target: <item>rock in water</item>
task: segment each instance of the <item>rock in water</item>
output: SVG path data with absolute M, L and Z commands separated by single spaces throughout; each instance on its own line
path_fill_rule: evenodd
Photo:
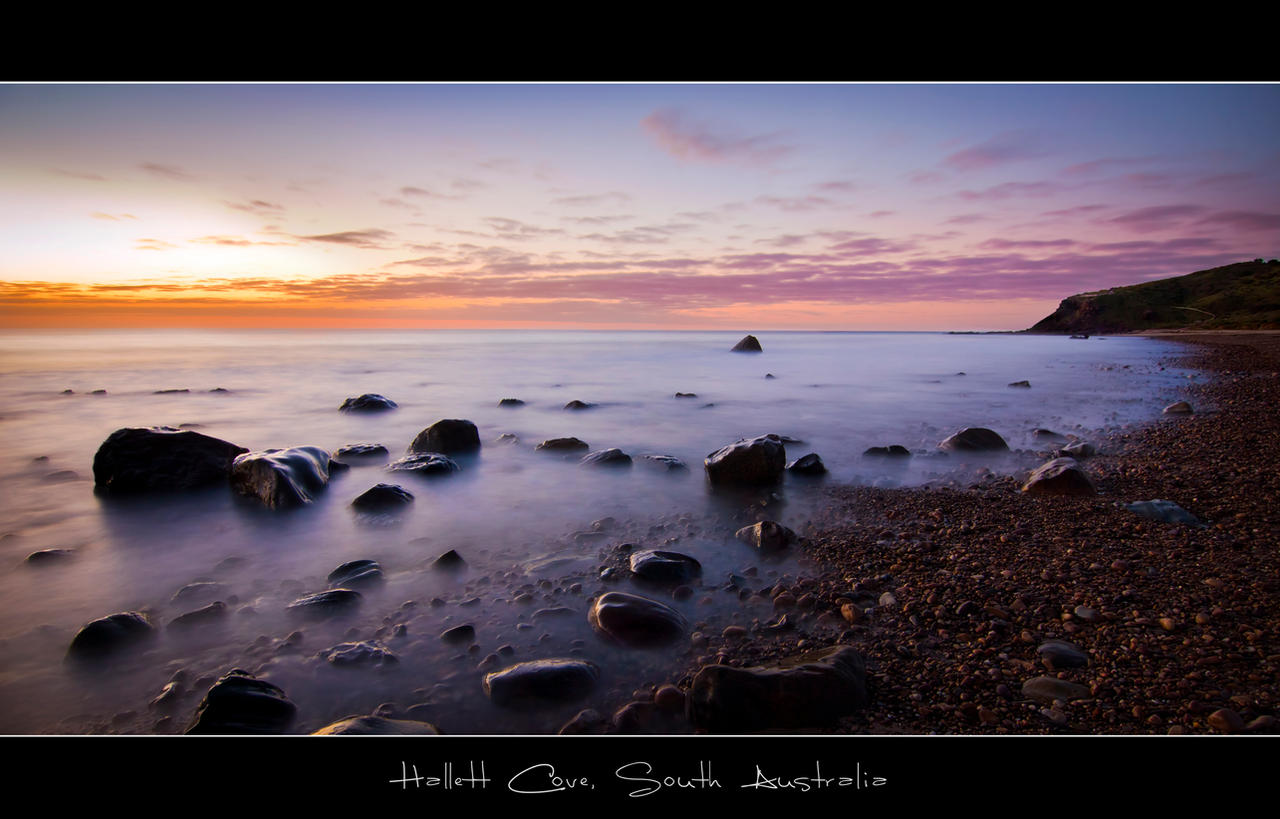
M 220 601 L 215 601 L 202 608 L 179 615 L 169 622 L 168 628 L 184 629 L 196 626 L 207 625 L 222 622 L 227 614 L 227 605 Z
M 37 565 L 47 565 L 61 562 L 75 557 L 76 553 L 74 549 L 58 548 L 51 548 L 37 551 L 30 554 L 26 557 L 26 562 Z
M 334 569 L 327 577 L 327 581 L 335 588 L 350 588 L 361 585 L 375 585 L 383 582 L 384 577 L 379 563 L 370 559 L 361 559 L 347 562 Z
M 572 451 L 586 449 L 590 449 L 588 444 L 574 437 L 558 438 L 546 440 L 542 442 L 535 447 L 535 451 Z
M 911 457 L 911 451 L 902 445 L 891 445 L 889 446 L 878 446 L 870 447 L 862 453 L 864 457 Z
M 331 461 L 327 451 L 316 447 L 297 447 L 288 449 L 272 449 L 240 455 L 231 463 L 231 487 L 242 495 L 256 498 L 269 508 L 276 509 L 307 505 L 313 501 L 315 496 L 327 486 L 330 475 Z
M 385 459 L 389 457 L 389 452 L 385 446 L 380 444 L 353 444 L 342 447 L 333 453 L 333 458 L 342 461 Z
M 387 471 L 398 472 L 406 472 L 423 477 L 437 477 L 449 475 L 462 469 L 457 463 L 445 455 L 433 452 L 425 452 L 406 456 L 393 462 L 386 467 Z
M 413 495 L 398 485 L 379 483 L 360 495 L 352 501 L 351 506 L 361 512 L 385 512 L 398 510 L 412 503 L 414 499 Z
M 709 479 L 715 484 L 760 485 L 774 483 L 782 476 L 786 463 L 785 447 L 779 436 L 771 434 L 740 441 L 710 453 L 703 462 Z
M 539 701 L 564 702 L 582 698 L 593 688 L 599 676 L 599 667 L 589 662 L 571 659 L 544 659 L 517 664 L 497 672 L 486 675 L 483 682 L 484 691 L 495 704 L 504 706 L 535 703 Z
M 690 582 L 701 574 L 701 565 L 695 558 L 681 553 L 658 550 L 644 550 L 632 554 L 630 558 L 630 571 L 640 579 L 654 584 L 674 585 Z
M 777 552 L 787 548 L 797 540 L 795 532 L 773 521 L 760 521 L 753 525 L 741 528 L 735 533 L 735 537 L 763 552 Z
M 431 564 L 431 568 L 439 570 L 455 570 L 463 568 L 467 565 L 465 559 L 455 550 L 452 549 L 438 556 Z
M 398 406 L 394 401 L 377 394 L 365 394 L 357 397 L 346 399 L 340 407 L 340 411 L 347 412 L 379 412 L 394 409 Z
M 831 727 L 841 717 L 864 707 L 868 701 L 865 665 L 861 655 L 850 646 L 834 646 L 786 659 L 774 666 L 743 668 L 721 665 L 705 665 L 695 676 L 688 696 L 687 711 L 691 724 L 702 730 L 717 733 L 743 733 L 785 729 Z
M 1169 523 L 1180 523 L 1200 527 L 1205 526 L 1198 518 L 1175 503 L 1167 500 L 1155 499 L 1151 500 L 1125 504 L 1125 508 L 1134 513 L 1152 520 Z
M 370 715 L 345 718 L 313 732 L 312 736 L 327 735 L 439 735 L 439 730 L 433 725 L 423 721 L 392 719 Z
M 752 335 L 747 335 L 736 344 L 731 350 L 735 352 L 762 352 L 762 348 L 757 338 Z
M 1192 414 L 1193 410 L 1190 404 L 1184 401 L 1180 401 L 1163 408 L 1163 414 Z
M 520 399 L 514 398 L 504 398 L 499 401 L 498 407 L 515 407 L 524 406 L 526 402 Z
M 1009 387 L 1020 388 L 1030 388 L 1031 386 L 1029 381 L 1024 380 L 1022 381 L 1012 382 L 1008 384 Z
M 1092 496 L 1098 494 L 1089 477 L 1074 459 L 1066 457 L 1049 461 L 1033 471 L 1028 480 L 1022 487 L 1022 492 L 1035 495 Z
M 627 454 L 616 448 L 610 448 L 589 453 L 581 458 L 579 463 L 585 465 L 617 467 L 628 467 L 632 465 L 632 458 Z
M 241 669 L 235 669 L 222 677 L 212 686 L 200 705 L 193 723 L 184 733 L 191 734 L 281 734 L 287 731 L 296 716 L 296 706 L 288 699 L 283 690 L 267 681 L 257 679 Z
M 944 440 L 939 444 L 939 448 L 948 451 L 981 452 L 1009 451 L 1008 443 L 997 433 L 987 428 L 966 428 Z
M 1062 456 L 1070 457 L 1079 459 L 1080 458 L 1090 457 L 1096 454 L 1096 449 L 1092 444 L 1082 441 L 1075 441 L 1063 447 L 1059 451 Z
M 113 432 L 102 444 L 95 455 L 93 466 L 96 488 L 114 494 L 123 494 L 194 489 L 226 482 L 231 469 L 233 458 L 249 450 L 231 443 L 195 432 L 168 427 L 124 428 Z
M 326 660 L 333 666 L 348 668 L 364 667 L 383 668 L 398 665 L 398 657 L 392 652 L 371 642 L 346 642 L 320 652 L 318 656 Z
M 591 625 L 603 634 L 624 645 L 642 647 L 671 642 L 683 635 L 686 625 L 685 618 L 676 610 L 664 604 L 641 596 L 620 592 L 609 592 L 600 596 L 591 607 L 588 618 Z
M 342 588 L 337 588 L 298 598 L 286 608 L 294 612 L 317 618 L 327 617 L 348 612 L 358 606 L 361 600 L 362 596 L 358 591 Z
M 797 474 L 808 476 L 818 476 L 826 474 L 828 470 L 819 455 L 815 453 L 809 453 L 794 461 L 786 466 L 787 471 Z
M 597 405 L 590 403 L 579 400 L 572 400 L 564 406 L 564 410 L 586 410 Z
M 72 641 L 68 649 L 69 656 L 86 659 L 103 657 L 120 649 L 136 645 L 154 634 L 151 623 L 143 614 L 136 612 L 122 612 L 90 622 L 81 629 Z
M 410 453 L 426 453 L 463 454 L 478 451 L 481 445 L 476 425 L 472 421 L 457 419 L 443 419 L 421 431 L 409 447 Z

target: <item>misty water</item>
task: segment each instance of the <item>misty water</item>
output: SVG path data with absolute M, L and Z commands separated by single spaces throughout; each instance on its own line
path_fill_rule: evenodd
M 1194 373 L 1163 364 L 1179 346 L 1153 339 L 887 333 L 759 333 L 763 354 L 729 353 L 742 333 L 465 331 L 0 332 L 0 733 L 182 732 L 212 681 L 236 667 L 278 684 L 298 706 L 297 733 L 392 702 L 450 733 L 553 732 L 579 709 L 615 707 L 697 656 L 686 639 L 650 650 L 619 647 L 593 633 L 586 619 L 590 597 L 615 588 L 664 600 L 709 634 L 774 614 L 721 589 L 728 574 L 749 572 L 759 588 L 807 570 L 797 554 L 765 561 L 732 533 L 762 513 L 761 498 L 712 490 L 701 464 L 708 453 L 738 439 L 771 433 L 789 436 L 788 461 L 816 451 L 831 472 L 820 481 L 789 476 L 764 499 L 763 515 L 801 531 L 827 486 L 844 483 L 907 487 L 984 467 L 1009 475 L 1037 464 L 1036 427 L 1089 438 L 1103 430 L 1152 422 Z M 385 472 L 385 462 L 352 462 L 309 507 L 276 512 L 224 489 L 123 499 L 94 494 L 92 464 L 98 446 L 116 428 L 180 424 L 250 449 L 382 443 L 398 458 L 420 430 L 445 417 L 472 420 L 484 447 L 450 477 L 428 481 Z M 481 669 L 549 657 L 581 657 L 601 667 L 600 683 L 586 700 L 541 708 L 499 708 L 484 697 Z M 701 561 L 703 576 L 691 598 L 600 577 L 600 553 L 620 543 L 684 552 Z M 378 560 L 387 578 L 349 615 L 322 621 L 296 620 L 285 608 L 301 595 L 326 589 L 328 573 L 343 562 Z M 145 611 L 159 634 L 141 649 L 86 666 L 66 662 L 67 646 L 84 623 L 119 611 Z M 599 448 L 676 456 L 690 468 L 666 471 L 638 459 L 630 469 L 593 468 L 533 449 L 542 440 L 570 435 Z M 1000 459 L 926 457 L 944 437 L 966 426 L 986 426 L 1002 434 L 1015 452 Z M 399 483 L 417 498 L 397 519 L 353 515 L 351 500 L 378 482 Z M 372 641 L 396 653 L 399 663 L 382 669 L 333 667 L 317 653 L 352 639 Z M 229 604 L 222 623 L 180 632 L 163 624 L 214 599 Z M 381 393 L 400 405 L 385 414 L 342 413 L 339 404 L 362 393 Z M 919 454 L 905 463 L 861 456 L 866 447 L 901 444 Z M 476 626 L 475 648 L 446 645 L 438 634 L 464 622 Z M 460 574 L 432 570 L 429 563 L 452 548 L 469 563 Z M 176 673 L 182 685 L 172 711 L 149 705 Z M 35 565 L 24 558 L 50 547 L 74 550 L 71 558 Z M 204 596 L 174 594 L 197 581 L 215 583 Z M 596 404 L 583 412 L 563 409 L 572 399 Z M 521 398 L 523 407 L 498 407 L 502 398 Z

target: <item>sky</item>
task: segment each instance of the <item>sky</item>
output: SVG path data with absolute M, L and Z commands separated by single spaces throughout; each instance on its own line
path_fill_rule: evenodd
M 197 327 L 998 330 L 1027 328 L 1071 294 L 1162 278 L 1280 252 L 1280 84 L 1162 84 L 233 84 L 6 84 L 0 91 L 0 327 Z

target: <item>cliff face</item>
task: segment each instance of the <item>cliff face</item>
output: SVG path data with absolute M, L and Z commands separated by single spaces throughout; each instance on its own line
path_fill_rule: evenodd
M 1198 329 L 1280 329 L 1280 261 L 1259 261 L 1234 264 L 1181 276 L 1093 293 L 1078 294 L 1063 300 L 1056 311 L 1030 328 L 1028 332 L 1045 333 L 1104 334 L 1145 330 L 1191 327 Z

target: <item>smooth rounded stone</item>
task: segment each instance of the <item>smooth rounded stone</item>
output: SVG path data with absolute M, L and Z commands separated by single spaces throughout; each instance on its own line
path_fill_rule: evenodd
M 1073 611 L 1073 615 L 1078 619 L 1085 622 L 1098 622 L 1101 618 L 1100 613 L 1095 609 L 1081 605 L 1076 607 Z
M 1065 457 L 1048 461 L 1032 472 L 1028 480 L 1022 487 L 1022 492 L 1034 495 L 1080 496 L 1090 496 L 1098 494 L 1089 477 L 1074 459 Z
M 243 454 L 235 458 L 231 467 L 231 487 L 239 494 L 257 499 L 269 508 L 278 509 L 308 505 L 329 483 L 331 459 L 327 451 L 317 447 L 304 446 L 285 449 L 271 449 Z
M 1022 694 L 1026 697 L 1051 705 L 1056 699 L 1068 702 L 1072 700 L 1089 698 L 1091 694 L 1090 689 L 1083 685 L 1047 676 L 1039 676 L 1026 681 L 1022 687 Z
M 577 700 L 587 695 L 594 686 L 599 676 L 599 669 L 594 663 L 573 659 L 542 659 L 515 664 L 503 670 L 487 674 L 483 681 L 483 689 L 492 702 L 501 706 L 532 704 L 542 701 L 561 702 Z
M 617 467 L 628 467 L 632 465 L 632 457 L 616 448 L 610 448 L 593 452 L 582 457 L 578 462 L 583 465 Z
M 706 473 L 713 484 L 759 485 L 774 483 L 780 479 L 785 469 L 786 459 L 784 443 L 778 435 L 770 434 L 750 439 L 741 440 L 709 454 L 704 461 Z
M 654 704 L 663 711 L 671 713 L 683 713 L 686 706 L 686 694 L 674 685 L 667 684 L 658 688 L 654 694 Z
M 874 446 L 867 449 L 862 453 L 864 457 L 911 457 L 911 451 L 905 447 L 900 445 L 891 445 L 889 446 Z
M 531 619 L 535 621 L 539 621 L 551 618 L 563 617 L 575 614 L 576 610 L 563 606 L 558 606 L 539 609 L 533 612 Z
M 752 525 L 741 528 L 734 534 L 737 539 L 763 552 L 774 552 L 784 550 L 797 540 L 795 532 L 773 521 L 761 521 Z
M 715 733 L 745 733 L 785 729 L 832 727 L 839 718 L 866 706 L 868 702 L 865 664 L 861 655 L 850 646 L 833 646 L 788 658 L 769 666 L 741 668 L 725 665 L 706 665 L 694 677 L 688 696 L 687 713 L 690 722 L 698 729 Z
M 347 398 L 339 408 L 342 412 L 379 412 L 394 409 L 399 406 L 394 401 L 378 394 L 364 394 L 357 397 Z
M 179 589 L 171 598 L 171 602 L 182 602 L 219 595 L 226 590 L 225 584 L 211 581 L 198 581 L 186 585 Z
M 1089 662 L 1088 655 L 1078 647 L 1068 642 L 1057 640 L 1049 640 L 1041 644 L 1037 649 L 1037 653 L 1050 668 L 1074 668 L 1087 666 Z
M 386 512 L 401 509 L 409 505 L 414 501 L 414 497 L 411 493 L 399 486 L 392 484 L 379 483 L 352 500 L 351 506 L 360 512 Z
M 612 721 L 601 713 L 593 709 L 584 709 L 574 716 L 559 729 L 558 735 L 600 735 L 608 733 L 612 727 Z
M 1059 433 L 1043 428 L 1038 428 L 1033 431 L 1033 437 L 1039 440 L 1047 440 L 1053 442 L 1058 442 L 1065 443 L 1068 439 Z
M 521 399 L 513 398 L 504 398 L 499 401 L 498 406 L 511 408 L 523 406 L 527 403 Z
M 1193 410 L 1190 404 L 1185 401 L 1180 401 L 1167 406 L 1163 410 L 1163 414 L 1192 414 Z
M 460 466 L 450 458 L 442 454 L 433 452 L 423 452 L 409 455 L 395 461 L 388 465 L 387 471 L 394 472 L 405 472 L 424 477 L 432 477 L 447 476 L 460 471 Z
M 596 405 L 592 403 L 584 402 L 580 400 L 573 400 L 565 404 L 564 409 L 574 411 L 579 410 L 583 410 L 595 407 Z
M 670 642 L 684 635 L 687 621 L 678 611 L 660 602 L 637 595 L 616 591 L 602 594 L 591 607 L 588 618 L 591 625 L 601 633 L 622 644 L 635 647 L 646 647 Z
M 1009 387 L 1018 388 L 1030 388 L 1031 386 L 1030 382 L 1026 380 L 1021 381 L 1013 382 L 1008 384 Z
M 762 352 L 762 347 L 758 339 L 753 335 L 747 335 L 731 348 L 731 351 L 738 352 Z
M 358 592 L 350 589 L 336 588 L 298 598 L 286 608 L 293 612 L 313 617 L 321 618 L 345 613 L 355 608 L 361 603 L 362 595 Z
M 677 585 L 690 582 L 701 574 L 701 565 L 694 557 L 677 552 L 658 550 L 646 550 L 633 553 L 630 557 L 630 570 L 639 579 L 656 584 Z
M 371 667 L 378 668 L 398 664 L 399 660 L 394 653 L 369 641 L 342 643 L 322 651 L 317 655 L 338 667 Z
M 439 730 L 430 723 L 416 720 L 394 719 L 373 715 L 345 718 L 313 732 L 312 736 L 333 735 L 439 735 Z
M 421 431 L 409 447 L 409 453 L 439 453 L 443 454 L 468 453 L 477 451 L 482 447 L 476 425 L 469 420 L 457 419 L 443 419 Z
M 390 457 L 387 447 L 381 444 L 365 444 L 353 444 L 344 446 L 335 451 L 332 456 L 335 460 L 344 461 L 384 460 Z
M 1097 454 L 1097 450 L 1092 444 L 1082 441 L 1078 441 L 1068 444 L 1057 451 L 1063 456 L 1075 458 L 1080 458 L 1091 457 Z
M 328 574 L 327 580 L 331 586 L 336 587 L 348 588 L 360 585 L 373 585 L 383 582 L 384 576 L 379 563 L 370 559 L 361 559 L 343 563 Z
M 535 451 L 572 451 L 589 449 L 589 445 L 585 442 L 575 437 L 568 437 L 566 438 L 558 438 L 546 440 L 542 442 L 535 447 Z
M 168 623 L 168 627 L 180 629 L 223 622 L 227 616 L 228 610 L 226 604 L 221 601 L 215 601 L 205 606 L 196 610 L 179 615 Z
M 647 464 L 670 471 L 679 470 L 688 470 L 687 465 L 680 459 L 670 455 L 654 454 L 645 454 L 638 456 L 642 461 Z
M 1167 500 L 1154 499 L 1147 501 L 1143 501 L 1125 504 L 1126 509 L 1143 517 L 1160 522 L 1171 523 L 1180 523 L 1194 526 L 1203 527 L 1204 525 L 1198 518 L 1175 503 Z
M 62 562 L 75 557 L 76 551 L 72 549 L 60 548 L 52 548 L 35 551 L 27 556 L 26 562 L 35 565 L 49 565 Z
M 437 557 L 431 564 L 431 569 L 444 570 L 455 570 L 460 569 L 466 566 L 466 562 L 456 550 L 451 549 Z
M 91 622 L 82 627 L 73 639 L 68 649 L 69 656 L 80 658 L 93 658 L 102 657 L 121 649 L 134 646 L 152 636 L 154 632 L 152 625 L 145 615 L 137 612 L 121 612 Z
M 280 688 L 267 681 L 257 679 L 242 669 L 234 669 L 215 682 L 202 701 L 192 724 L 184 733 L 191 734 L 283 734 L 293 724 L 297 709 Z
M 972 452 L 1001 452 L 1009 450 L 1008 444 L 998 433 L 986 428 L 966 428 L 947 438 L 939 444 L 939 448 L 945 451 Z
M 445 642 L 452 645 L 466 645 L 474 642 L 476 635 L 474 624 L 464 624 L 448 629 L 440 634 L 440 639 Z
M 828 473 L 825 465 L 819 455 L 815 453 L 809 453 L 794 461 L 786 466 L 787 471 L 797 474 L 809 476 L 818 476 Z
M 1225 733 L 1240 733 L 1245 727 L 1245 723 L 1238 713 L 1231 709 L 1224 708 L 1214 711 L 1207 719 L 1207 723 L 1216 730 Z
M 231 443 L 195 432 L 168 427 L 124 428 L 115 431 L 101 444 L 94 457 L 93 467 L 95 486 L 98 490 L 113 494 L 125 494 L 187 490 L 226 483 L 234 459 L 249 450 Z

